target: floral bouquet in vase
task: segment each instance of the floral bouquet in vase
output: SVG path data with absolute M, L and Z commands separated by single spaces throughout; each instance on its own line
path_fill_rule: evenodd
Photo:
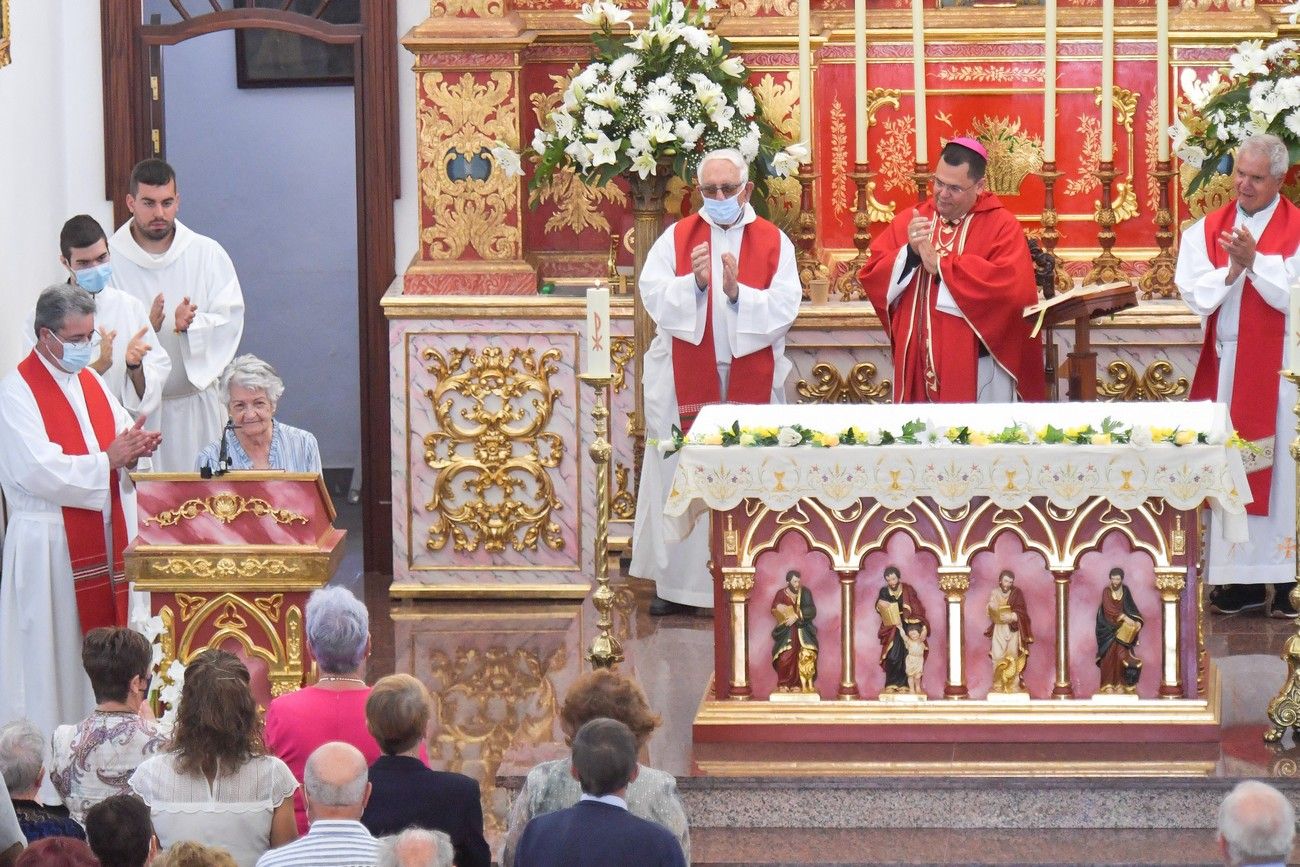
M 766 178 L 789 176 L 808 153 L 806 145 L 783 142 L 746 85 L 747 70 L 740 57 L 730 55 L 730 43 L 710 31 L 710 13 L 717 0 L 700 0 L 698 5 L 672 0 L 649 0 L 647 25 L 639 31 L 631 22 L 631 13 L 606 0 L 597 0 L 582 7 L 580 21 L 599 28 L 592 38 L 596 50 L 590 63 L 567 84 L 560 106 L 548 115 L 547 123 L 536 131 L 531 146 L 537 166 L 529 187 L 535 191 L 548 185 L 557 171 L 569 167 L 585 184 L 602 187 L 618 176 L 634 179 L 675 176 L 693 184 L 700 157 L 717 148 L 735 148 L 755 167 L 756 207 L 762 208 L 767 195 Z M 499 162 L 509 165 L 514 154 L 493 151 Z

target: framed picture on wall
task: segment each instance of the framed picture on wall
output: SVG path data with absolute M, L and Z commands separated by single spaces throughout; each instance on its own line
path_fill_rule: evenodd
M 267 29 L 240 29 L 235 31 L 237 86 L 241 88 L 255 88 L 342 85 L 349 85 L 354 83 L 353 46 L 331 44 L 297 34 Z M 356 24 L 360 22 L 360 0 L 332 0 L 320 17 L 322 21 L 337 24 Z M 292 0 L 287 10 L 311 16 L 320 4 L 320 0 Z M 237 6 L 248 7 L 265 5 L 257 0 L 238 0 Z M 282 3 L 278 0 L 273 8 L 281 8 Z

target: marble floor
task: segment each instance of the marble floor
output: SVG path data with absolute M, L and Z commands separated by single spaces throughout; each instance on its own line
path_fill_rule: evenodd
M 620 576 L 613 620 L 627 657 L 622 669 L 636 675 L 664 722 L 649 743 L 649 763 L 677 775 L 693 825 L 693 861 L 700 864 L 931 863 L 1216 863 L 1215 804 L 1238 778 L 1268 776 L 1300 800 L 1300 747 L 1273 748 L 1262 743 L 1266 705 L 1286 677 L 1279 650 L 1296 625 L 1252 614 L 1210 618 L 1205 639 L 1222 681 L 1222 738 L 1220 744 L 1058 744 L 692 745 L 691 725 L 712 668 L 712 619 L 698 614 L 652 618 L 645 612 L 653 585 Z M 392 671 L 412 672 L 430 687 L 437 705 L 429 752 L 436 762 L 481 780 L 488 831 L 499 838 L 512 791 L 532 764 L 566 754 L 555 716 L 567 687 L 587 665 L 582 657 L 596 630 L 591 606 L 545 602 L 390 602 L 384 575 L 361 578 L 372 617 L 371 679 Z M 749 822 L 735 796 L 772 809 L 805 796 L 831 812 L 868 803 L 873 797 L 927 800 L 944 816 L 918 828 L 886 815 L 878 822 L 827 817 L 776 828 L 771 817 Z M 995 818 L 1017 803 L 1052 803 L 1064 798 L 1080 810 Z M 782 760 L 781 769 L 759 779 L 742 776 L 766 758 Z M 975 806 L 1003 796 L 1006 804 Z

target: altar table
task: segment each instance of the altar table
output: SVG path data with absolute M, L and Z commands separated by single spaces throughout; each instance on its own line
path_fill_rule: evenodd
M 683 534 L 706 512 L 710 515 L 716 616 L 713 685 L 696 718 L 696 739 L 827 740 L 1208 740 L 1218 736 L 1218 690 L 1202 647 L 1200 581 L 1202 507 L 1206 505 L 1232 538 L 1244 541 L 1248 491 L 1241 449 L 1230 440 L 1225 406 L 1210 403 L 844 406 L 712 406 L 701 412 L 682 451 L 666 507 L 670 531 Z M 857 597 L 883 598 L 885 566 L 896 566 L 923 608 L 929 638 L 918 689 L 884 687 L 882 615 Z M 777 688 L 772 631 L 775 603 L 793 569 L 816 602 L 816 674 L 809 689 Z M 1101 689 L 1096 628 L 1101 597 L 1117 567 L 1143 620 L 1131 661 L 1139 677 L 1130 689 Z M 1028 659 L 1022 662 L 1022 686 L 1005 692 L 993 688 L 989 603 L 1001 572 L 1011 571 L 1025 599 Z M 791 440 L 805 430 L 817 445 L 777 446 L 716 445 L 723 431 L 760 436 L 785 427 Z M 1133 441 L 1081 445 L 1039 442 L 1049 426 L 1072 435 L 1089 426 Z M 879 442 L 883 430 L 898 438 L 908 423 L 917 444 L 839 445 L 840 433 L 853 428 L 855 441 Z M 1021 425 L 1029 442 L 990 442 Z M 1187 445 L 1151 441 L 1173 436 Z

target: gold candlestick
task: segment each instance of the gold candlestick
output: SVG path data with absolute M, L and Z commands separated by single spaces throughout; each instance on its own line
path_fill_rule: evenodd
M 927 164 L 921 162 L 917 162 L 912 176 L 917 188 L 918 195 L 917 200 L 918 203 L 925 201 L 928 196 L 928 183 L 930 176 L 930 172 Z
M 1042 227 L 1041 237 L 1043 250 L 1050 255 L 1053 261 L 1053 270 L 1054 276 L 1053 285 L 1056 292 L 1064 292 L 1072 288 L 1073 282 L 1066 270 L 1064 263 L 1055 252 L 1060 236 L 1058 229 L 1059 216 L 1054 204 L 1054 188 L 1056 182 L 1062 174 L 1056 170 L 1055 161 L 1043 162 L 1041 170 L 1035 173 L 1042 181 L 1045 192 L 1044 207 L 1040 220 Z
M 1152 174 L 1159 186 L 1159 198 L 1158 207 L 1154 220 L 1156 227 L 1156 239 L 1159 252 L 1151 261 L 1148 270 L 1140 280 L 1142 296 L 1148 298 L 1165 298 L 1176 297 L 1178 293 L 1174 281 L 1176 261 L 1172 251 L 1173 241 L 1173 218 L 1170 206 L 1170 182 L 1176 175 L 1170 160 L 1159 161 Z
M 1100 161 L 1096 175 L 1101 183 L 1102 195 L 1097 215 L 1097 221 L 1099 226 L 1098 241 L 1101 251 L 1093 260 L 1092 265 L 1085 282 L 1090 284 L 1114 282 L 1125 279 L 1120 260 L 1112 252 L 1116 237 L 1114 230 L 1117 221 L 1113 205 L 1112 184 L 1117 175 L 1114 161 Z
M 814 200 L 813 184 L 817 176 L 813 173 L 811 163 L 803 164 L 796 176 L 801 188 L 800 209 L 796 242 L 796 263 L 802 288 L 802 296 L 805 301 L 810 299 L 810 282 L 825 275 L 825 266 L 819 261 L 816 251 L 816 219 Z
M 857 254 L 846 266 L 839 279 L 836 289 L 842 301 L 850 301 L 865 297 L 858 275 L 870 257 L 870 244 L 869 185 L 874 175 L 866 163 L 856 163 L 849 176 L 855 184 L 857 192 L 853 239 Z
M 598 631 L 586 656 L 594 668 L 614 668 L 624 657 L 620 644 L 611 632 L 612 624 L 611 613 L 614 597 L 609 585 L 608 558 L 608 526 L 610 514 L 610 489 L 609 466 L 613 448 L 607 439 L 609 411 L 606 402 L 606 396 L 613 379 L 612 374 L 602 375 L 582 374 L 579 378 L 594 389 L 594 405 L 591 411 L 594 426 L 594 438 L 588 450 L 596 469 L 596 530 L 594 540 L 596 589 L 592 596 L 593 604 L 599 615 L 597 626 Z
M 1288 726 L 1300 734 L 1300 619 L 1296 623 L 1296 633 L 1289 637 L 1284 644 L 1281 656 L 1288 669 L 1287 677 L 1276 696 L 1269 702 L 1266 711 L 1271 726 L 1262 737 L 1268 743 L 1280 742 Z M 1297 417 L 1296 437 L 1290 447 L 1291 454 L 1297 463 L 1295 484 L 1297 501 L 1300 506 L 1300 402 L 1292 409 Z M 1300 372 L 1288 369 L 1280 374 L 1295 386 L 1300 386 Z M 1300 582 L 1290 592 L 1290 600 L 1293 606 L 1300 606 Z M 1295 553 L 1297 578 L 1300 579 L 1300 548 Z M 1300 518 L 1296 531 L 1300 536 Z

